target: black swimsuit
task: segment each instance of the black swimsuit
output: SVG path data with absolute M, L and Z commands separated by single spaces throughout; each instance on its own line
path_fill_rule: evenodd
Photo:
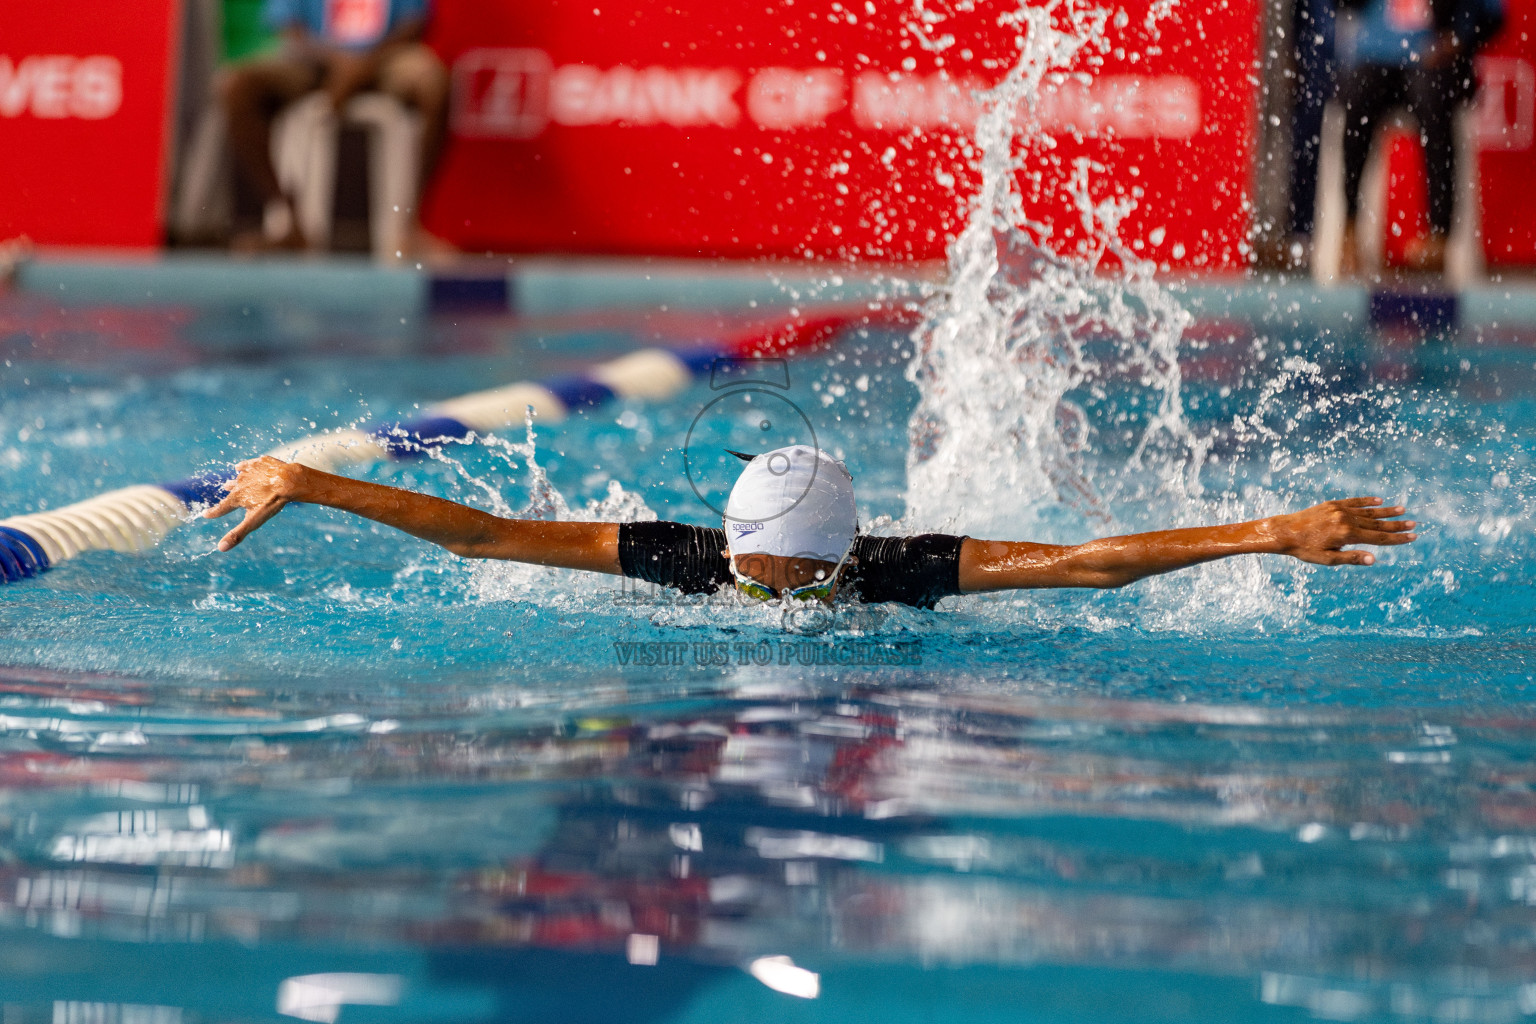
M 840 590 L 868 603 L 897 602 L 930 609 L 943 597 L 959 594 L 959 554 L 964 537 L 926 533 L 911 538 L 856 536 Z M 691 594 L 712 593 L 733 583 L 725 553 L 726 541 L 724 530 L 663 521 L 620 524 L 618 545 L 622 574 Z

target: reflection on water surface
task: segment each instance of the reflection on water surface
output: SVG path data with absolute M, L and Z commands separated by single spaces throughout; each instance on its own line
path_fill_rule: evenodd
M 880 681 L 786 688 L 766 675 L 664 700 L 524 707 L 481 722 L 262 711 L 275 695 L 10 670 L 5 678 L 4 868 L 0 870 L 0 989 L 20 1020 L 111 1010 L 118 1020 L 218 1019 L 286 998 L 312 1001 L 307 1019 L 431 1017 L 531 1020 L 693 1019 L 723 1000 L 737 1012 L 833 1014 L 839 1006 L 885 1006 L 921 976 L 948 992 L 945 1013 L 1004 1017 L 1007 1002 L 1067 971 L 1082 1011 L 1094 986 L 1145 987 L 1149 1003 L 1100 1009 L 1111 1019 L 1174 1019 L 1188 1003 L 1243 1017 L 1301 1009 L 1325 1018 L 1510 1019 L 1527 1012 L 1536 894 L 1536 771 L 1531 768 L 1536 719 L 1353 709 L 1287 709 L 1101 699 L 1067 701 Z M 237 973 L 226 990 L 187 981 L 218 969 Z M 889 1004 L 897 1018 L 936 1014 Z

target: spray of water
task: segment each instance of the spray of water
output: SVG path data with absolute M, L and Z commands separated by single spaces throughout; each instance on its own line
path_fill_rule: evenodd
M 1187 414 L 1179 348 L 1192 318 L 1120 231 L 1135 198 L 1095 195 L 1102 168 L 1085 159 L 1073 164 L 1067 190 L 1091 246 L 1072 257 L 1051 252 L 1047 227 L 1031 218 L 1021 180 L 1052 141 L 1041 131 L 1036 100 L 1105 51 L 1110 11 L 1058 0 L 1043 6 L 1024 5 L 1000 18 L 1022 40 L 1019 58 L 997 86 L 982 96 L 976 134 L 979 184 L 964 229 L 951 248 L 949 281 L 926 308 L 908 373 L 921 398 L 910 421 L 905 515 L 892 527 L 901 532 L 940 530 L 983 536 L 1069 542 L 1103 534 L 1257 517 L 1311 503 L 1325 479 L 1343 490 L 1376 482 L 1340 477 L 1340 457 L 1371 440 L 1404 440 L 1380 387 L 1352 393 L 1337 389 L 1317 365 L 1297 357 L 1283 359 L 1231 423 L 1195 428 Z M 1198 630 L 1217 623 L 1260 628 L 1294 626 L 1307 616 L 1310 567 L 1253 558 L 1220 562 L 1141 583 L 1132 600 L 1082 598 L 1068 608 L 1015 597 L 985 602 L 977 612 L 1016 620 L 1021 612 L 1039 622 L 1054 616 L 1078 625 Z M 609 497 L 580 511 L 569 508 L 537 464 L 531 427 L 525 443 L 491 442 L 528 469 L 531 498 L 521 515 L 535 518 L 626 519 L 655 517 L 639 498 L 612 482 Z M 474 590 L 485 599 L 515 598 L 537 580 L 540 590 L 561 592 L 564 575 L 537 568 L 498 565 L 477 570 Z M 943 52 L 956 44 L 941 15 L 918 1 L 908 30 L 923 48 Z M 711 610 L 690 608 L 667 611 L 671 625 L 708 621 Z M 1152 5 L 1148 28 L 1170 13 L 1170 4 Z M 1255 371 L 1264 358 L 1262 339 L 1253 353 Z
M 1030 170 L 1026 162 L 1051 148 L 1034 109 L 1038 97 L 1102 47 L 1109 11 L 1058 3 L 1023 7 L 1005 17 L 1023 39 L 1019 60 L 996 87 L 983 95 L 976 132 L 981 184 L 963 230 L 951 248 L 949 284 L 931 300 L 916 336 L 915 356 L 907 372 L 922 396 L 909 424 L 905 529 L 949 531 L 1002 538 L 1069 541 L 1150 523 L 1175 526 L 1228 517 L 1243 506 L 1231 494 L 1207 494 L 1201 480 L 1213 438 L 1196 433 L 1185 416 L 1179 345 L 1191 317 L 1154 277 L 1154 268 L 1120 237 L 1120 226 L 1135 201 L 1128 197 L 1094 199 L 1095 165 L 1084 159 L 1073 165 L 1068 193 L 1094 246 L 1084 256 L 1059 256 L 1046 248 L 1048 230 L 1031 220 L 1019 179 Z M 1306 603 L 1297 586 L 1277 586 L 1256 559 L 1143 585 L 1139 624 L 1176 625 L 1203 616 L 1294 620 Z M 917 31 L 922 39 L 935 39 L 937 17 L 920 8 Z M 1120 268 L 1112 274 L 1100 270 L 1107 253 Z M 1249 424 L 1248 440 L 1259 439 L 1258 420 Z
M 582 508 L 572 508 L 539 463 L 532 409 L 525 416 L 525 439 L 520 443 L 496 436 L 481 437 L 480 442 L 498 454 L 512 471 L 520 460 L 526 469 L 529 497 L 523 509 L 513 509 L 499 491 L 440 450 L 432 457 L 451 463 L 466 482 L 487 495 L 496 514 L 511 518 L 558 521 L 616 522 L 651 521 L 658 517 L 638 493 L 626 490 L 618 480 L 609 480 L 604 498 L 591 500 Z M 492 561 L 479 564 L 474 571 L 470 588 L 472 595 L 483 600 L 510 600 L 527 595 L 532 587 L 546 599 L 563 591 L 565 597 L 574 598 L 590 589 L 562 570 L 511 562 Z
M 980 188 L 963 231 L 952 247 L 950 282 L 927 308 L 909 373 L 922 395 L 909 427 L 907 510 L 898 530 L 944 530 L 984 536 L 1066 540 L 1086 522 L 1099 534 L 1125 524 L 1124 510 L 1131 504 L 1166 525 L 1181 525 L 1231 513 L 1229 498 L 1204 496 L 1199 477 L 1211 442 L 1193 432 L 1184 415 L 1178 349 L 1189 315 L 1154 278 L 1154 266 L 1123 243 L 1118 230 L 1134 201 L 1126 197 L 1094 199 L 1094 164 L 1076 163 L 1068 188 L 1087 235 L 1098 240 L 1096 250 L 1070 259 L 1044 247 L 1043 226 L 1031 223 L 1019 183 L 1023 154 L 1050 148 L 1033 108 L 1044 86 L 1061 84 L 1082 57 L 1104 48 L 1110 12 L 1061 0 L 1042 6 L 1022 6 L 999 19 L 1023 40 L 1018 60 L 998 85 L 983 96 L 977 130 Z M 1292 617 L 1301 610 L 1294 592 L 1278 590 L 1256 563 L 1243 569 L 1199 570 L 1194 576 L 1216 574 L 1218 579 L 1158 581 L 1142 590 L 1167 595 L 1139 606 L 1138 619 L 1167 618 L 1166 626 L 1213 613 Z M 613 482 L 609 498 L 582 511 L 569 508 L 537 463 L 531 423 L 524 444 L 491 439 L 511 465 L 520 459 L 527 467 L 531 500 L 518 516 L 551 519 L 655 518 L 639 499 Z M 471 588 L 481 599 L 515 599 L 536 586 L 546 597 L 562 590 L 562 574 L 539 567 L 495 565 L 478 568 Z M 919 5 L 909 30 L 926 49 L 941 51 L 955 45 L 938 14 Z M 1113 441 L 1118 457 L 1105 459 L 1104 408 L 1125 408 L 1129 394 L 1136 409 Z M 1108 609 L 1086 609 L 1088 620 L 1120 621 Z M 709 610 L 687 608 L 666 613 L 686 621 Z M 1114 275 L 1097 272 L 1107 254 L 1121 267 Z
M 1101 38 L 1107 12 L 1054 5 L 1022 8 L 1007 19 L 1019 25 L 1024 42 L 1019 60 L 999 84 L 983 96 L 977 128 L 981 185 L 964 229 L 952 247 L 949 285 L 928 307 L 909 374 L 923 396 L 911 422 L 906 525 L 917 528 L 1015 532 L 1045 505 L 1062 502 L 1103 525 L 1113 519 L 1103 482 L 1090 480 L 1080 458 L 1090 427 L 1074 393 L 1132 374 L 1157 402 L 1124 469 L 1150 471 L 1158 490 L 1175 490 L 1181 498 L 1198 491 L 1199 446 L 1182 417 L 1177 346 L 1189 316 L 1152 278 L 1152 267 L 1122 246 L 1116 232 L 1131 200 L 1091 200 L 1091 165 L 1081 161 L 1074 169 L 1071 194 L 1090 234 L 1102 240 L 1098 254 L 1083 260 L 1055 256 L 1036 242 L 1019 184 L 1022 153 L 1034 152 L 1042 137 L 1033 107 L 1047 81 L 1064 75 L 1091 40 Z M 1095 273 L 1099 256 L 1112 249 L 1126 270 L 1116 278 Z

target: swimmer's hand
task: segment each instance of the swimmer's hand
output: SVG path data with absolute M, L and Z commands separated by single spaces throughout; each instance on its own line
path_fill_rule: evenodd
M 1357 497 L 1326 502 L 1298 512 L 1262 520 L 1259 525 L 1267 528 L 1277 543 L 1276 551 L 1311 563 L 1326 565 L 1373 565 L 1376 557 L 1370 551 L 1342 550 L 1345 545 L 1362 544 L 1380 546 L 1408 544 L 1417 539 L 1416 522 L 1394 518 L 1405 514 L 1405 506 L 1383 506 L 1380 497 Z
M 1077 545 L 1057 545 L 964 539 L 960 552 L 959 581 L 962 592 L 1059 587 L 1115 588 L 1152 576 L 1227 557 L 1245 554 L 1280 554 L 1323 565 L 1372 565 L 1376 557 L 1368 551 L 1344 550 L 1345 545 L 1400 545 L 1414 541 L 1416 522 L 1394 518 L 1405 512 L 1404 506 L 1383 506 L 1380 497 L 1360 497 L 1327 502 L 1298 512 L 1242 523 L 1171 530 L 1100 539 Z
M 245 509 L 246 513 L 242 520 L 219 541 L 219 551 L 228 551 L 282 510 L 289 501 L 294 500 L 305 467 L 295 463 L 286 463 L 269 455 L 237 464 L 235 478 L 224 485 L 227 495 L 219 504 L 205 512 L 205 518 L 219 518 L 239 508 Z

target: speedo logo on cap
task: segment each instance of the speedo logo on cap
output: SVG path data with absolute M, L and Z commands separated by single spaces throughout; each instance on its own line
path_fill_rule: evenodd
M 732 523 L 732 529 L 738 536 L 760 531 L 764 529 L 764 524 L 760 522 L 754 522 L 750 523 Z

